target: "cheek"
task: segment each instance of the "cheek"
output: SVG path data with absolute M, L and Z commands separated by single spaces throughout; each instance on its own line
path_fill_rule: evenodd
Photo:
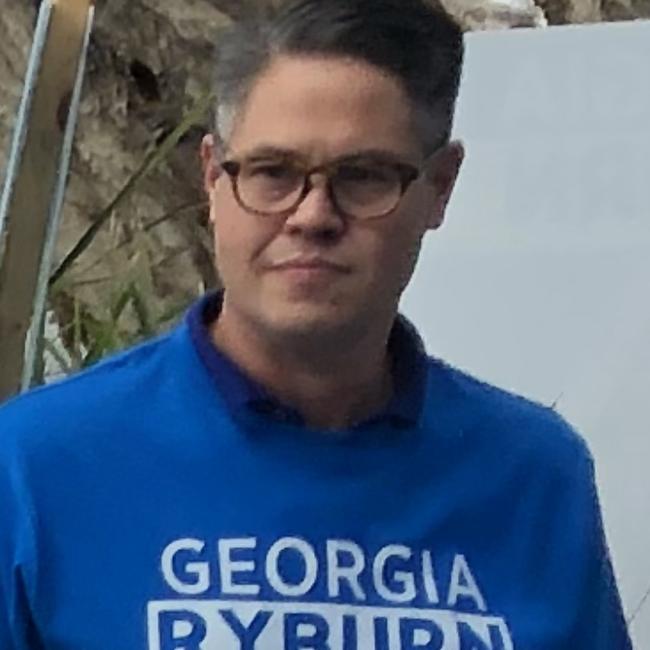
M 400 258 L 402 266 L 412 270 L 419 254 L 424 236 L 429 231 L 430 212 L 431 208 L 428 194 L 416 191 L 410 196 L 410 200 L 405 203 L 395 223 L 397 227 L 393 235 L 396 251 Z
M 250 265 L 254 265 L 255 261 L 274 236 L 272 225 L 242 210 L 233 198 L 223 191 L 215 190 L 212 200 L 211 211 L 211 216 L 217 265 L 221 273 L 230 274 L 235 279 L 245 273 Z
M 392 287 L 391 292 L 400 291 L 408 284 L 418 258 L 425 229 L 421 226 L 420 222 L 412 218 L 416 215 L 394 215 L 399 218 L 386 230 L 381 239 L 381 245 L 376 262 L 376 274 L 388 286 Z
M 387 224 L 387 228 L 384 238 L 384 244 L 387 249 L 386 254 L 393 260 L 403 261 L 411 258 L 414 252 L 418 250 L 423 236 L 427 229 L 426 213 L 422 201 L 411 200 L 403 204 L 399 212 L 395 213 Z
M 246 231 L 242 217 L 239 213 L 239 207 L 231 202 L 222 188 L 215 188 L 211 198 L 211 217 L 217 266 L 222 274 L 226 273 L 231 263 L 236 263 L 236 258 L 241 257 L 245 250 Z
M 401 232 L 392 239 L 392 246 L 391 248 L 393 268 L 402 274 L 411 272 L 418 257 L 422 241 L 422 231 L 418 230 L 405 231 Z

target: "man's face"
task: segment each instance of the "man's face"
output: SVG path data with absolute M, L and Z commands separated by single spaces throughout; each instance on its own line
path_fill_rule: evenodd
M 274 159 L 276 150 L 310 168 L 352 155 L 380 151 L 396 161 L 421 166 L 422 152 L 413 128 L 411 106 L 399 83 L 379 70 L 364 63 L 341 58 L 278 57 L 257 80 L 237 120 L 225 152 L 215 152 L 211 136 L 206 137 L 202 150 L 206 190 L 209 194 L 218 270 L 226 290 L 224 311 L 275 335 L 302 335 L 371 326 L 376 319 L 383 320 L 396 309 L 400 294 L 411 277 L 424 232 L 439 226 L 463 155 L 460 145 L 448 146 L 427 163 L 427 173 L 413 183 L 395 210 L 387 217 L 367 221 L 341 216 L 329 200 L 323 176 L 314 175 L 314 187 L 297 209 L 287 216 L 263 216 L 251 214 L 238 205 L 229 177 L 218 166 L 224 160 Z

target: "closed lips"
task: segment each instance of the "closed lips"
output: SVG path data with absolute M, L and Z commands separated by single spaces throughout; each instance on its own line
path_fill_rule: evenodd
M 294 269 L 326 269 L 338 271 L 347 271 L 346 267 L 321 259 L 297 259 L 293 260 L 289 260 L 272 266 L 273 270 Z

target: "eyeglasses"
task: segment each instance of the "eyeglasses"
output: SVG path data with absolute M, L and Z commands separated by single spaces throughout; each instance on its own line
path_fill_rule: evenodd
M 249 213 L 264 216 L 288 216 L 295 211 L 313 188 L 312 176 L 316 174 L 326 175 L 326 187 L 329 199 L 337 212 L 346 217 L 365 220 L 386 217 L 395 210 L 409 187 L 421 174 L 421 169 L 403 162 L 379 160 L 362 156 L 354 156 L 307 169 L 297 161 L 285 159 L 275 160 L 231 160 L 223 162 L 221 166 L 231 179 L 234 195 L 240 206 Z

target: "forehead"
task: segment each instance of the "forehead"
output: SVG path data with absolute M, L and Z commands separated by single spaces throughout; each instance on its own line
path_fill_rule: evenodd
M 255 82 L 245 104 L 241 109 L 231 137 L 230 148 L 236 151 L 244 151 L 263 146 L 294 150 L 315 160 L 324 159 L 370 148 L 416 155 L 418 151 L 413 125 L 411 105 L 405 92 L 398 81 L 374 66 L 355 60 L 341 58 L 278 56 Z

